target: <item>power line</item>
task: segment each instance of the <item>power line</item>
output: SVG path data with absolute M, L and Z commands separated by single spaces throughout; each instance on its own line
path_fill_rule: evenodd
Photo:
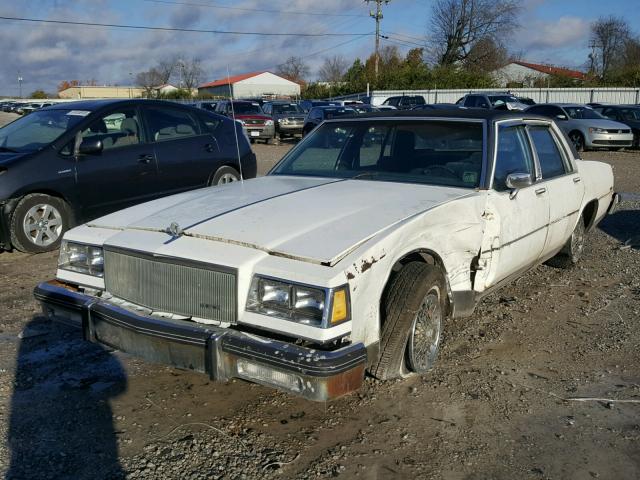
M 401 42 L 406 45 L 415 47 L 424 48 L 426 44 L 421 44 L 414 42 L 386 35 L 381 35 L 381 38 L 397 42 Z
M 366 34 L 361 34 L 357 37 L 330 47 L 314 52 L 305 55 L 305 58 L 307 58 L 315 56 L 340 47 L 345 45 L 356 41 L 368 36 L 372 35 L 372 33 L 368 33 Z M 281 63 L 267 67 L 267 69 L 273 67 L 278 67 L 285 64 L 286 63 Z
M 68 25 L 111 28 L 117 28 L 143 30 L 179 32 L 216 34 L 240 35 L 251 36 L 275 36 L 298 37 L 337 37 L 371 35 L 370 33 L 339 33 L 335 32 L 327 33 L 289 33 L 267 32 L 253 32 L 231 31 L 183 28 L 171 27 L 158 27 L 137 25 L 111 24 L 55 20 L 34 19 L 32 18 L 0 16 L 0 20 L 17 21 L 35 23 Z
M 142 0 L 149 3 L 172 5 L 195 6 L 209 8 L 242 11 L 250 12 L 273 13 L 288 15 L 318 16 L 337 17 L 366 17 L 366 15 L 358 14 L 337 13 L 319 12 L 291 11 L 280 10 L 262 9 L 242 7 L 236 7 L 210 3 L 203 3 L 163 0 Z
M 427 40 L 427 38 L 425 37 L 416 37 L 404 34 L 393 32 L 386 31 L 385 33 L 388 35 L 392 35 L 398 37 L 403 37 L 408 39 L 421 41 L 423 42 Z

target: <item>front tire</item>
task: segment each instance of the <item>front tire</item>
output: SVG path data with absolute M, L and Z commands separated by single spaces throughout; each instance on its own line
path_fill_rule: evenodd
M 446 309 L 446 290 L 444 277 L 437 267 L 419 262 L 412 262 L 403 267 L 386 288 L 381 305 L 383 323 L 382 327 L 379 359 L 369 372 L 378 379 L 383 380 L 405 377 L 413 373 L 423 374 L 432 368 L 437 358 Z
M 27 195 L 19 201 L 11 217 L 10 227 L 11 243 L 18 250 L 29 253 L 40 253 L 50 251 L 59 248 L 64 232 L 70 228 L 70 211 L 67 204 L 63 200 L 49 195 L 36 193 Z
M 235 182 L 240 180 L 240 174 L 235 168 L 228 166 L 223 166 L 218 169 L 215 173 L 211 182 L 212 186 L 222 185 Z
M 547 264 L 553 267 L 565 269 L 571 268 L 579 262 L 583 253 L 585 241 L 585 227 L 584 218 L 581 216 L 571 236 L 567 241 L 562 250 L 558 254 L 547 261 Z
M 585 149 L 585 141 L 584 137 L 581 132 L 575 131 L 569 135 L 569 137 L 575 148 L 577 152 L 583 152 Z

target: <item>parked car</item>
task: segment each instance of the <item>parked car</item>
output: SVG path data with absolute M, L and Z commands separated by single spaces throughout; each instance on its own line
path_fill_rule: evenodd
M 251 142 L 258 140 L 264 140 L 266 144 L 272 142 L 275 136 L 275 128 L 273 119 L 270 116 L 266 115 L 259 104 L 255 102 L 243 101 L 229 101 L 225 100 L 217 103 L 215 112 L 231 118 L 234 118 L 242 124 L 245 131 Z
M 633 146 L 640 147 L 640 106 L 636 105 L 611 105 L 601 104 L 593 109 L 604 117 L 624 124 L 631 128 L 633 135 Z
M 331 119 L 343 116 L 353 115 L 357 115 L 357 111 L 353 108 L 340 106 L 322 106 L 318 107 L 315 107 L 310 110 L 305 119 L 302 134 L 304 136 L 308 134 L 317 126 L 325 120 Z
M 290 136 L 301 135 L 303 129 L 305 117 L 305 112 L 297 103 L 283 102 L 266 102 L 262 107 L 265 114 L 270 116 L 274 123 L 275 127 L 274 138 L 279 139 Z
M 453 119 L 450 111 L 397 112 L 328 120 L 290 151 L 268 176 L 211 190 L 188 193 L 117 212 L 66 232 L 55 280 L 38 285 L 34 293 L 49 318 L 80 325 L 86 339 L 153 361 L 206 373 L 215 381 L 238 377 L 324 402 L 359 388 L 367 372 L 381 380 L 426 373 L 435 363 L 445 329 L 460 323 L 446 320 L 472 315 L 476 304 L 484 297 L 544 261 L 568 268 L 580 260 L 586 236 L 616 203 L 611 165 L 576 159 L 564 135 L 554 122 L 542 117 L 504 112 L 457 110 Z M 339 146 L 330 140 L 338 134 L 346 140 Z M 365 145 L 373 132 L 378 141 Z
M 458 101 L 460 105 L 466 108 L 494 109 L 503 110 L 512 110 L 521 111 L 525 110 L 529 106 L 526 104 L 521 102 L 519 98 L 509 93 L 493 92 L 483 92 L 479 93 L 468 94 Z
M 53 105 L 49 102 L 33 102 L 35 103 L 30 103 L 23 107 L 22 108 L 22 115 L 26 115 L 42 108 Z
M 349 106 L 352 108 L 359 114 L 377 112 L 382 111 L 382 110 L 375 106 L 368 104 L 357 104 Z
M 380 111 L 388 111 L 397 110 L 397 108 L 393 106 L 389 105 L 376 105 L 375 108 L 376 108 Z
M 420 95 L 416 95 L 410 96 L 405 95 L 403 96 L 393 96 L 386 99 L 381 105 L 388 106 L 392 106 L 400 110 L 406 109 L 410 109 L 413 107 L 426 104 L 424 97 Z
M 577 151 L 596 148 L 608 148 L 614 150 L 632 146 L 633 135 L 629 126 L 605 118 L 590 107 L 580 104 L 558 103 L 556 104 L 540 104 L 528 108 L 527 112 L 545 116 L 554 119 L 571 140 Z
M 57 248 L 65 230 L 75 225 L 125 207 L 170 194 L 239 180 L 241 170 L 245 178 L 256 177 L 256 159 L 241 129 L 237 136 L 234 132 L 234 122 L 218 115 L 175 103 L 145 100 L 95 100 L 62 104 L 42 109 L 0 128 L 0 247 L 7 249 L 13 247 L 25 252 L 41 252 Z
M 218 102 L 214 101 L 199 101 L 192 104 L 197 108 L 199 108 L 213 112 L 215 112 L 216 106 Z

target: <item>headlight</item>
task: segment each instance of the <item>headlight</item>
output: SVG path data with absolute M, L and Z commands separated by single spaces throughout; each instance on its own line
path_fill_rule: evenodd
M 278 123 L 283 124 L 288 124 L 289 122 L 287 118 L 283 118 L 278 120 Z
M 607 133 L 606 130 L 607 129 L 597 128 L 589 128 L 590 133 Z
M 99 277 L 103 277 L 104 273 L 104 260 L 103 249 L 100 247 L 65 241 L 63 241 L 61 245 L 58 263 L 58 268 L 93 276 Z
M 265 123 L 266 126 L 270 126 L 274 124 L 273 120 L 266 120 Z
M 309 286 L 266 277 L 254 276 L 248 296 L 246 310 L 248 311 L 293 321 L 306 325 L 324 328 L 330 327 L 350 319 L 349 293 L 346 285 L 335 289 L 328 289 Z

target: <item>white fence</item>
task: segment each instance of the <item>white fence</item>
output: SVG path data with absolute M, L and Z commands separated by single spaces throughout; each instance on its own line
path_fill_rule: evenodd
M 640 104 L 640 88 L 521 88 L 519 89 L 512 89 L 508 91 L 519 96 L 532 98 L 537 103 L 590 103 L 594 102 L 618 104 Z M 387 97 L 403 95 L 422 95 L 427 103 L 454 103 L 467 93 L 486 92 L 495 92 L 497 89 L 452 89 L 450 90 L 375 90 L 371 92 L 371 105 L 381 105 Z M 334 100 L 359 99 L 366 96 L 366 92 L 333 98 Z

